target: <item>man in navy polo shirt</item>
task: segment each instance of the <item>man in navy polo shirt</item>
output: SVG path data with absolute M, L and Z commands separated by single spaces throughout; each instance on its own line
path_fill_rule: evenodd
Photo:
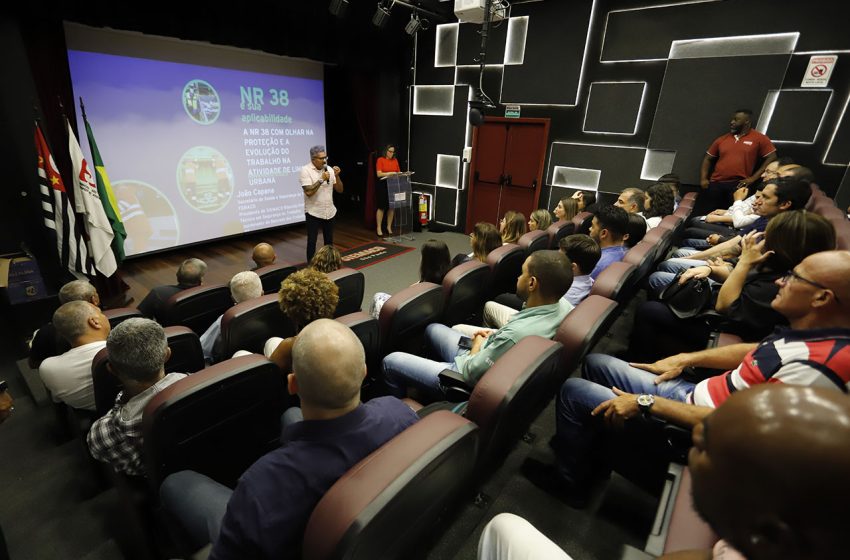
M 298 557 L 303 533 L 311 512 L 327 490 L 355 464 L 416 421 L 418 417 L 408 406 L 393 397 L 376 398 L 364 404 L 360 404 L 360 387 L 366 373 L 364 350 L 359 340 L 348 327 L 329 319 L 318 319 L 302 330 L 293 348 L 293 372 L 287 378 L 289 392 L 300 395 L 303 420 L 284 427 L 282 447 L 263 456 L 243 474 L 233 491 L 194 471 L 181 471 L 166 478 L 160 490 L 163 505 L 181 524 L 198 549 L 208 542 L 214 543 L 210 559 L 281 558 Z

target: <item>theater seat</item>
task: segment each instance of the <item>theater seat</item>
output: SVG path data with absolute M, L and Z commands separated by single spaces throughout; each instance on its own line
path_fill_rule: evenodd
M 839 221 L 834 221 L 832 222 L 836 230 L 837 249 L 842 250 L 850 250 L 850 222 L 845 217 Z
M 635 282 L 639 282 L 650 273 L 656 260 L 657 252 L 663 244 L 664 238 L 660 235 L 653 236 L 649 239 L 645 239 L 630 249 L 624 256 L 623 261 L 624 262 L 634 265 L 636 269 L 635 273 Z
M 203 334 L 211 324 L 233 304 L 228 286 L 219 284 L 220 285 L 199 286 L 185 290 L 171 296 L 164 305 L 165 326 L 180 325 L 188 327 L 199 335 Z
M 371 372 L 376 372 L 380 356 L 380 333 L 379 322 L 369 314 L 364 312 L 359 311 L 354 313 L 348 314 L 337 318 L 336 321 L 341 323 L 349 327 L 359 339 L 364 348 L 368 370 Z
M 554 339 L 562 345 L 561 381 L 565 380 L 573 371 L 592 347 L 607 330 L 616 318 L 615 312 L 618 306 L 617 302 L 598 295 L 589 295 L 565 317 L 558 329 Z
M 380 337 L 382 346 L 381 357 L 395 351 L 403 351 L 415 354 L 421 354 L 424 331 L 428 324 L 439 322 L 443 309 L 443 294 L 441 286 L 426 281 L 406 288 L 395 294 L 384 303 L 379 315 Z
M 466 322 L 470 317 L 480 314 L 484 301 L 484 291 L 482 287 L 486 285 L 491 269 L 486 265 L 477 260 L 470 260 L 451 269 L 443 279 L 442 288 L 444 299 L 444 309 L 441 323 L 450 326 Z
M 550 241 L 548 233 L 542 230 L 536 230 L 525 233 L 518 241 L 518 245 L 524 250 L 526 257 L 538 250 L 548 249 Z
M 285 379 L 274 364 L 261 356 L 249 355 L 221 362 L 168 386 L 151 400 L 145 408 L 142 423 L 145 465 L 149 486 L 155 494 L 166 475 L 189 468 L 206 475 L 232 488 L 241 473 L 262 455 L 278 446 L 280 433 L 280 417 L 284 409 L 296 402 L 287 394 Z
M 302 556 L 303 560 L 328 560 L 335 559 L 358 560 L 409 558 L 411 553 L 431 544 L 424 541 L 446 510 L 461 497 L 468 493 L 469 482 L 474 471 L 479 434 L 476 426 L 464 418 L 446 411 L 439 411 L 421 420 L 385 444 L 354 466 L 330 488 L 312 512 L 304 534 Z
M 486 294 L 487 299 L 492 299 L 503 293 L 515 293 L 516 289 L 517 278 L 521 275 L 522 266 L 525 260 L 525 252 L 516 244 L 507 244 L 490 252 L 487 256 L 486 264 L 490 267 L 490 272 Z
M 334 317 L 338 317 L 360 311 L 364 295 L 365 287 L 365 277 L 362 272 L 349 268 L 341 268 L 326 275 L 336 283 L 339 289 L 339 302 Z
M 278 263 L 256 269 L 255 271 L 260 278 L 262 283 L 264 294 L 271 294 L 279 292 L 283 280 L 297 270 L 295 266 L 287 263 Z
M 110 327 L 114 329 L 119 324 L 125 320 L 132 318 L 140 318 L 144 317 L 142 313 L 135 308 L 123 307 L 104 310 L 103 313 L 109 321 Z
M 549 239 L 549 249 L 558 249 L 560 240 L 565 237 L 574 233 L 577 227 L 575 220 L 578 216 L 578 214 L 573 221 L 558 221 L 550 225 L 546 232 Z M 580 224 L 581 220 L 577 223 Z
M 278 295 L 276 293 L 249 300 L 233 306 L 224 313 L 221 325 L 221 339 L 217 358 L 224 359 L 231 357 L 236 350 L 244 350 L 255 353 L 262 354 L 264 345 L 267 339 L 273 336 L 285 338 L 295 335 L 294 325 L 283 313 L 280 309 L 278 301 Z
M 636 267 L 632 264 L 623 261 L 610 264 L 596 279 L 591 290 L 591 295 L 597 295 L 622 303 L 634 290 L 635 277 Z
M 186 327 L 180 326 L 164 327 L 168 347 L 171 349 L 171 356 L 165 365 L 165 373 L 171 373 L 175 372 L 190 374 L 202 370 L 206 365 L 198 335 Z M 97 417 L 101 417 L 113 407 L 116 398 L 122 387 L 117 377 L 108 371 L 107 366 L 109 361 L 107 348 L 103 348 L 94 357 L 92 363 L 92 377 Z

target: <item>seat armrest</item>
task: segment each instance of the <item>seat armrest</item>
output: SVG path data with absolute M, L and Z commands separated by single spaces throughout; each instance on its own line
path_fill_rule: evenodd
M 469 400 L 473 387 L 468 382 L 460 373 L 449 369 L 445 369 L 438 374 L 439 382 L 448 401 L 453 402 L 463 402 Z
M 663 431 L 671 450 L 671 460 L 682 465 L 687 465 L 688 461 L 688 453 L 693 444 L 692 441 L 692 431 L 669 423 L 663 427 Z

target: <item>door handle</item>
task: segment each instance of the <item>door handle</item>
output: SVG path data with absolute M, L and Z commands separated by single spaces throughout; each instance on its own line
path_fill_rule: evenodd
M 532 182 L 532 188 L 536 189 L 537 185 L 537 181 L 535 178 Z
M 512 177 L 511 175 L 507 175 L 506 179 L 506 183 L 507 185 L 511 185 L 512 183 Z
M 480 177 L 479 172 L 477 169 L 474 173 L 474 182 L 478 182 Z
M 500 174 L 499 179 L 499 183 L 500 185 L 504 185 L 506 180 L 506 176 L 504 174 Z

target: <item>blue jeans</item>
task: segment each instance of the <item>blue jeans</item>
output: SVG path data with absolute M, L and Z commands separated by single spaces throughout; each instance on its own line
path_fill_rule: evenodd
M 233 490 L 195 471 L 184 470 L 171 474 L 163 482 L 160 488 L 160 500 L 163 507 L 179 524 L 193 549 L 200 549 L 208 543 L 215 543 L 220 531 L 221 523 Z
M 601 426 L 601 419 L 592 417 L 589 413 L 600 404 L 615 397 L 612 386 L 633 394 L 651 394 L 682 402 L 694 388 L 694 384 L 678 378 L 655 385 L 655 374 L 632 367 L 626 362 L 604 354 L 591 354 L 586 357 L 583 366 L 583 379 L 570 378 L 562 385 L 556 404 L 556 433 L 554 445 L 560 473 L 570 483 L 577 484 L 587 480 L 590 475 L 592 460 L 591 453 Z
M 700 250 L 704 250 L 710 248 L 711 246 L 705 239 L 691 238 L 687 238 L 689 239 L 684 239 L 680 245 L 683 247 L 687 247 L 696 249 Z
M 413 385 L 432 400 L 443 399 L 443 393 L 439 383 L 438 374 L 445 369 L 457 370 L 453 358 L 466 351 L 457 345 L 464 334 L 441 324 L 431 324 L 426 329 L 425 333 L 428 355 L 435 359 L 429 359 L 402 352 L 394 352 L 385 357 L 383 361 L 384 379 L 390 390 L 391 394 L 399 398 L 405 398 L 408 385 Z
M 657 294 L 661 292 L 665 287 L 671 283 L 677 272 L 698 266 L 706 265 L 706 261 L 684 258 L 685 255 L 698 252 L 695 250 L 680 249 L 673 253 L 673 257 L 664 261 L 658 266 L 657 271 L 653 273 L 649 276 L 648 283 L 649 287 Z

